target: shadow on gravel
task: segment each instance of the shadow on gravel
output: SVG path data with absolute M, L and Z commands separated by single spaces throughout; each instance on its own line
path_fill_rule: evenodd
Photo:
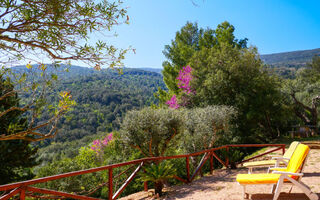
M 303 178 L 304 177 L 320 177 L 320 173 L 307 173 L 303 172 L 304 174 Z
M 309 200 L 309 199 L 305 194 L 301 193 L 289 193 L 291 194 L 285 193 L 281 193 L 278 199 L 279 200 Z M 271 194 L 252 194 L 250 200 L 271 200 L 273 199 L 273 195 Z M 317 194 L 320 198 L 320 193 L 318 193 Z

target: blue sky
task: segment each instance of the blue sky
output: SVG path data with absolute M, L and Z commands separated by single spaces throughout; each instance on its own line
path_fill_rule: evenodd
M 109 41 L 118 47 L 124 48 L 131 46 L 136 49 L 136 54 L 129 53 L 124 61 L 125 67 L 144 67 L 161 68 L 165 58 L 162 53 L 165 45 L 170 44 L 171 40 L 175 38 L 175 33 L 188 21 L 193 22 L 197 22 L 199 26 L 204 28 L 209 27 L 215 29 L 218 24 L 224 21 L 228 21 L 236 27 L 235 34 L 238 39 L 249 38 L 249 44 L 257 47 L 260 54 L 265 54 L 289 51 L 320 48 L 320 0 L 193 0 L 197 5 L 195 6 L 191 0 L 125 0 L 124 5 L 128 7 L 128 14 L 130 18 L 130 24 L 120 26 L 115 29 L 118 35 L 118 38 L 109 38 Z

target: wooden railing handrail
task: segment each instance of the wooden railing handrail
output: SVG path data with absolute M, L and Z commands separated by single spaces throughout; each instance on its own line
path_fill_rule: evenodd
M 92 173 L 105 170 L 109 170 L 109 181 L 108 185 L 112 188 L 112 172 L 113 168 L 116 168 L 129 165 L 145 163 L 153 161 L 162 160 L 174 159 L 181 158 L 186 158 L 187 181 L 178 177 L 174 177 L 183 182 L 191 182 L 194 177 L 198 172 L 206 161 L 210 158 L 211 167 L 212 169 L 212 157 L 216 158 L 220 163 L 227 167 L 228 167 L 229 159 L 227 154 L 225 162 L 214 153 L 216 151 L 222 149 L 227 149 L 227 150 L 231 147 L 279 147 L 277 148 L 262 154 L 246 160 L 249 160 L 282 149 L 283 153 L 285 149 L 285 144 L 231 144 L 229 145 L 225 145 L 193 153 L 187 154 L 170 156 L 158 157 L 151 157 L 134 160 L 126 162 L 113 164 L 94 168 L 76 171 L 61 174 L 30 180 L 14 183 L 4 185 L 0 185 L 0 191 L 12 191 L 7 195 L 1 196 L 0 200 L 7 199 L 6 197 L 15 195 L 19 192 L 24 194 L 25 190 L 29 189 L 35 191 L 43 191 L 47 193 L 55 192 L 50 190 L 45 189 L 41 190 L 30 186 L 35 184 L 42 183 L 63 178 Z M 201 155 L 206 153 L 209 153 L 191 177 L 190 178 L 189 161 L 189 157 Z M 117 197 L 126 186 L 126 184 L 119 193 L 118 191 L 115 196 L 113 196 L 112 191 L 109 190 L 109 199 L 114 199 L 113 197 Z M 56 194 L 63 194 L 65 193 L 56 191 Z M 22 191 L 22 189 L 20 188 L 27 188 Z M 74 197 L 80 195 L 73 195 Z M 242 163 L 242 161 L 238 163 Z

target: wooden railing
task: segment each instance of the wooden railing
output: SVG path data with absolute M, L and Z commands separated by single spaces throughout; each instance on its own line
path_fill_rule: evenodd
M 57 175 L 40 178 L 26 181 L 9 184 L 0 186 L 0 190 L 4 193 L 0 196 L 0 200 L 6 200 L 19 195 L 20 199 L 24 200 L 26 196 L 35 197 L 34 193 L 40 194 L 53 195 L 55 196 L 47 196 L 42 198 L 51 199 L 57 199 L 68 198 L 88 200 L 95 200 L 99 199 L 73 193 L 69 193 L 34 187 L 32 185 L 51 181 L 68 177 L 92 173 L 105 170 L 108 170 L 108 199 L 111 200 L 116 199 L 127 186 L 134 178 L 144 164 L 150 162 L 173 159 L 184 158 L 186 159 L 186 171 L 187 177 L 186 179 L 176 176 L 174 178 L 182 182 L 187 183 L 192 182 L 196 176 L 201 170 L 206 161 L 210 159 L 210 172 L 212 173 L 214 168 L 213 164 L 214 158 L 224 166 L 227 168 L 229 167 L 229 160 L 228 153 L 230 148 L 239 147 L 275 147 L 275 148 L 266 152 L 248 159 L 241 161 L 235 164 L 240 164 L 276 151 L 281 150 L 283 154 L 285 151 L 285 144 L 238 144 L 236 145 L 227 145 L 198 152 L 189 154 L 161 157 L 153 157 L 140 159 L 127 162 L 109 165 L 85 170 L 75 171 Z M 137 167 L 117 191 L 113 194 L 113 169 L 130 165 L 138 165 Z M 190 157 L 198 156 L 203 154 L 203 156 L 192 175 L 190 173 Z M 225 158 L 219 157 L 216 151 L 223 149 L 227 151 Z M 146 182 L 143 189 L 148 190 Z

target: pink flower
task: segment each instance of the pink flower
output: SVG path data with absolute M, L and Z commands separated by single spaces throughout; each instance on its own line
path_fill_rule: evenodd
M 167 105 L 169 105 L 169 107 L 174 109 L 178 109 L 180 106 L 177 101 L 176 95 L 173 95 L 171 99 L 166 102 Z
M 111 141 L 113 138 L 113 133 L 111 133 L 107 136 L 109 141 Z
M 188 94 L 190 94 L 192 91 L 190 84 L 190 82 L 192 79 L 193 78 L 191 72 L 192 72 L 192 68 L 189 66 L 185 66 L 187 67 L 183 67 L 179 72 L 179 74 L 177 78 L 176 78 L 178 81 L 178 87 L 182 89 L 182 90 Z
M 113 139 L 113 135 L 111 132 L 110 134 L 106 136 L 103 140 L 98 140 L 98 139 L 93 141 L 91 148 L 93 150 L 98 154 L 102 151 L 104 147 L 108 145 L 109 141 L 111 141 Z

